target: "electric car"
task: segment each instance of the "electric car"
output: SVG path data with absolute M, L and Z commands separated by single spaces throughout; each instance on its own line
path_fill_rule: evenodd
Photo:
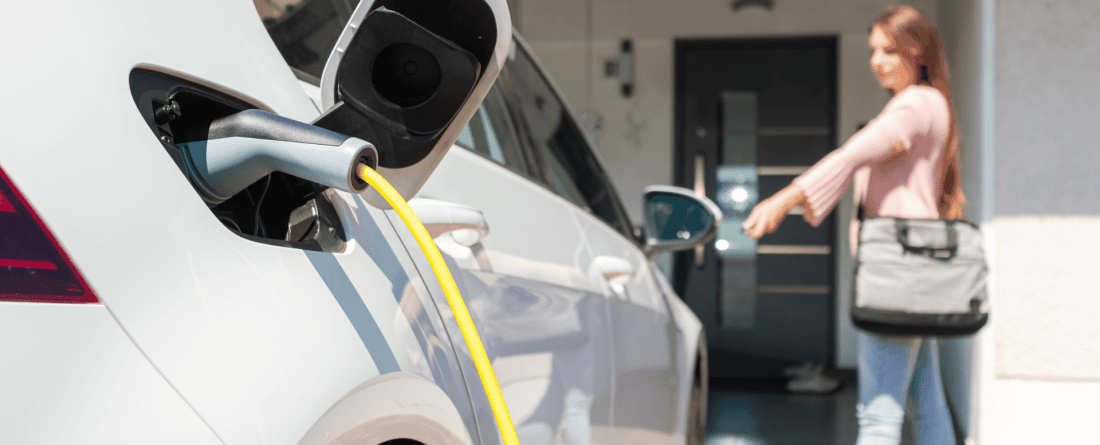
M 521 39 L 513 34 L 504 0 L 254 0 L 197 0 L 189 2 L 118 0 L 106 3 L 24 3 L 0 17 L 4 59 L 0 144 L 0 444 L 276 444 L 496 444 L 502 439 L 467 344 L 433 270 L 404 221 L 372 190 L 348 172 L 365 164 L 390 181 L 418 215 L 448 264 L 483 343 L 522 444 L 702 444 L 706 402 L 706 357 L 702 326 L 651 261 L 659 253 L 695 247 L 711 238 L 722 216 L 715 205 L 682 189 L 654 186 L 646 193 L 644 226 L 636 229 L 569 109 Z

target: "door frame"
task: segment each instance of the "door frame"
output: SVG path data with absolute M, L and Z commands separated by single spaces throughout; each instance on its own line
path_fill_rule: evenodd
M 680 38 L 674 39 L 673 59 L 674 69 L 674 138 L 672 160 L 674 185 L 693 189 L 693 179 L 687 174 L 686 163 L 691 162 L 685 142 L 685 135 L 688 130 L 684 127 L 686 86 L 685 57 L 688 52 L 696 50 L 777 49 L 824 47 L 831 53 L 827 69 L 832 75 L 828 93 L 832 106 L 829 110 L 829 119 L 835 138 L 833 147 L 840 147 L 839 96 L 839 34 L 810 34 L 812 35 L 733 37 Z M 840 254 L 838 249 L 847 247 L 847 243 L 840 243 L 837 234 L 841 227 L 839 215 L 832 215 L 836 220 L 829 238 L 833 240 L 831 297 L 828 303 L 827 346 L 827 358 L 825 367 L 836 368 L 837 356 L 838 310 L 839 290 L 837 272 L 839 268 Z M 678 295 L 685 295 L 687 283 L 687 270 L 694 262 L 695 250 L 690 250 L 673 253 L 671 283 Z M 705 178 L 706 190 L 711 191 L 718 186 L 713 174 Z M 707 242 L 705 255 L 709 258 L 716 255 L 713 246 Z

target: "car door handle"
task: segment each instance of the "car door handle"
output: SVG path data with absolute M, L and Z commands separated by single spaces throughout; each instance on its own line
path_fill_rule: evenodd
M 479 243 L 489 232 L 489 228 L 483 213 L 475 208 L 459 204 L 427 198 L 415 198 L 408 201 L 409 206 L 411 207 L 423 224 L 432 238 L 436 238 L 449 232 L 455 241 L 464 246 L 471 247 Z
M 632 263 L 622 258 L 611 256 L 597 256 L 593 261 L 590 267 L 590 274 L 595 278 L 599 278 L 607 282 L 613 291 L 617 293 L 623 293 L 625 284 L 635 275 L 636 270 Z

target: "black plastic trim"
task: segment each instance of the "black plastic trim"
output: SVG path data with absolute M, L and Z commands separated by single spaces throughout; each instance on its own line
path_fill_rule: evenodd
M 480 64 L 479 75 L 488 67 L 494 52 L 498 36 L 495 16 L 492 8 L 483 0 L 380 0 L 372 6 L 374 10 L 382 8 L 397 12 L 410 20 L 472 53 Z
M 989 313 L 935 314 L 916 314 L 860 308 L 852 306 L 851 311 L 851 318 L 855 326 L 865 331 L 889 335 L 912 335 L 945 337 L 950 336 L 964 336 L 974 334 L 987 324 L 989 317 Z
M 354 38 L 348 45 L 337 69 L 336 76 L 339 99 L 363 113 L 374 113 L 392 125 L 403 127 L 410 134 L 433 137 L 446 129 L 475 87 L 482 68 L 474 55 L 396 12 L 382 9 L 373 11 L 366 16 Z M 419 52 L 437 64 L 436 69 L 442 73 L 430 95 L 416 99 L 400 98 L 395 87 L 386 88 L 394 80 L 388 81 L 377 70 L 385 62 L 379 58 L 386 55 L 388 50 L 401 45 Z
M 207 203 L 213 215 L 231 232 L 246 239 L 265 244 L 291 248 L 334 252 L 343 251 L 346 238 L 338 214 L 329 197 L 324 194 L 326 187 L 284 173 L 276 172 L 257 181 L 240 193 L 217 205 Z M 176 145 L 188 142 L 207 140 L 212 122 L 249 110 L 273 113 L 270 107 L 246 95 L 217 84 L 174 70 L 154 65 L 139 64 L 129 72 L 129 85 L 137 110 L 165 151 L 181 169 L 181 176 L 186 177 L 183 155 Z M 290 213 L 311 201 L 318 211 L 318 225 L 325 230 L 315 236 L 295 242 L 285 241 Z M 162 123 L 158 123 L 155 116 L 157 110 L 174 102 L 179 115 Z M 262 196 L 262 206 L 255 201 Z

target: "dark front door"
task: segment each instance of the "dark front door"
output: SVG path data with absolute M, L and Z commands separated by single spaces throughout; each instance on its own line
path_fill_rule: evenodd
M 703 248 L 678 254 L 675 266 L 676 289 L 706 324 L 711 377 L 782 377 L 782 367 L 808 361 L 833 365 L 835 312 L 834 259 L 836 247 L 833 217 L 817 228 L 810 227 L 798 213 L 788 216 L 776 232 L 755 241 L 742 236 L 740 226 L 756 203 L 778 191 L 836 146 L 836 38 L 769 39 L 681 40 L 676 43 L 677 91 L 676 184 L 694 189 L 719 203 L 725 217 L 716 240 Z

